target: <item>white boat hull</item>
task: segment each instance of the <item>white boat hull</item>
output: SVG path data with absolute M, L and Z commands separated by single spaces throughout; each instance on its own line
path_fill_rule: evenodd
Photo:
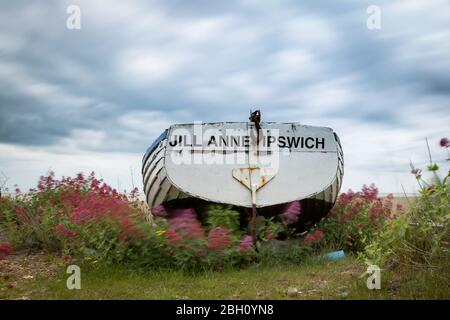
M 328 213 L 335 202 L 341 187 L 344 169 L 342 149 L 338 137 L 330 128 L 305 126 L 295 123 L 286 124 L 272 123 L 262 123 L 261 137 L 256 150 L 254 145 L 248 143 L 248 136 L 256 132 L 252 123 L 216 123 L 200 125 L 202 139 L 195 139 L 198 128 L 192 125 L 175 125 L 166 130 L 147 151 L 144 157 L 142 170 L 145 195 L 150 208 L 175 200 L 185 198 L 196 198 L 211 202 L 224 203 L 242 207 L 252 207 L 252 199 L 250 191 L 232 175 L 233 169 L 253 167 L 251 155 L 267 159 L 275 159 L 276 165 L 274 177 L 257 191 L 256 207 L 264 208 L 298 200 L 302 202 L 303 214 L 311 216 L 311 221 L 317 221 Z M 214 163 L 206 156 L 225 157 L 240 156 L 243 162 Z M 223 145 L 219 146 L 215 138 L 223 136 Z M 229 137 L 225 135 L 227 131 L 234 132 Z

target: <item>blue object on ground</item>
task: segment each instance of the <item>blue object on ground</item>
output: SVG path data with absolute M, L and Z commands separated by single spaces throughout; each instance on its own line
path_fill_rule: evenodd
M 327 260 L 336 261 L 345 258 L 345 254 L 343 250 L 339 250 L 339 251 L 332 252 L 319 256 L 318 257 L 319 260 L 325 259 Z

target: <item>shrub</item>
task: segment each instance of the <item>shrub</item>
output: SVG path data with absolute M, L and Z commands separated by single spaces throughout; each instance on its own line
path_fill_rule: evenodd
M 1 205 L 2 219 L 0 223 L 10 241 L 18 248 L 39 248 L 49 251 L 59 251 L 69 245 L 73 248 L 73 243 L 81 244 L 95 239 L 94 231 L 103 233 L 107 232 L 94 227 L 98 224 L 107 224 L 111 228 L 119 227 L 113 231 L 118 233 L 121 238 L 125 238 L 134 222 L 129 219 L 139 220 L 139 212 L 135 203 L 136 189 L 129 195 L 121 195 L 101 180 L 96 179 L 94 173 L 86 177 L 80 173 L 74 178 L 64 178 L 56 180 L 52 171 L 48 176 L 41 176 L 37 187 L 26 194 L 21 194 L 13 198 L 6 200 L 14 205 Z M 90 231 L 88 239 L 81 237 L 87 235 L 86 229 Z
M 404 215 L 399 216 L 395 220 L 386 222 L 384 228 L 377 233 L 373 240 L 365 249 L 365 257 L 375 264 L 388 266 L 406 265 L 416 267 L 450 268 L 450 255 L 449 251 L 450 233 L 449 227 L 450 221 L 450 172 L 441 180 L 438 174 L 439 166 L 431 161 L 431 154 L 428 169 L 433 175 L 432 183 L 425 181 L 422 177 L 422 171 L 411 164 L 411 173 L 416 177 L 420 190 L 420 196 Z M 448 140 L 441 139 L 440 143 L 442 147 L 448 148 Z
M 270 241 L 276 239 L 282 239 L 284 240 L 293 238 L 295 232 L 295 228 L 293 226 L 298 220 L 301 213 L 301 208 L 300 201 L 292 201 L 294 202 L 287 203 L 282 207 L 282 211 L 277 215 L 269 218 L 259 217 L 261 223 L 257 227 L 258 239 L 263 242 Z
M 406 214 L 386 223 L 383 229 L 378 232 L 373 240 L 365 249 L 365 256 L 372 262 L 380 265 L 395 266 L 399 264 L 418 267 L 425 266 L 442 266 L 442 260 L 448 269 L 449 266 L 449 243 L 450 193 L 448 184 L 436 184 L 431 191 L 426 189 L 421 191 L 421 195 L 414 205 L 408 210 Z
M 241 228 L 239 212 L 234 210 L 232 206 L 215 204 L 207 206 L 203 225 L 195 210 L 191 208 L 167 209 L 162 205 L 152 209 L 154 216 L 152 223 L 146 222 L 146 214 L 138 198 L 137 188 L 128 194 L 119 193 L 92 173 L 86 176 L 81 173 L 72 178 L 68 177 L 57 179 L 52 171 L 47 176 L 41 177 L 36 188 L 28 192 L 0 198 L 0 227 L 2 233 L 15 249 L 41 249 L 61 255 L 66 258 L 94 264 L 125 264 L 152 269 L 171 268 L 192 271 L 211 269 L 219 270 L 231 266 L 239 267 L 255 261 L 268 261 L 270 254 L 263 248 L 261 252 L 257 252 L 252 239 L 245 228 Z M 258 226 L 258 248 L 263 243 L 268 246 L 274 246 L 273 241 L 281 235 L 285 238 L 290 238 L 294 230 L 289 226 L 296 222 L 301 212 L 300 203 L 296 201 L 285 205 L 280 215 L 267 219 L 262 219 L 263 223 Z M 273 255 L 271 259 L 283 259 L 297 262 L 313 249 L 313 245 L 296 240 L 295 245 Z
M 187 270 L 220 269 L 230 265 L 241 265 L 249 262 L 254 258 L 255 252 L 246 237 L 242 238 L 243 233 L 239 228 L 239 214 L 228 206 L 211 206 L 206 228 L 202 225 L 193 209 L 189 208 L 174 210 L 168 214 L 163 206 L 159 206 L 158 215 L 151 224 L 147 222 L 136 189 L 129 194 L 121 194 L 99 179 L 93 173 L 87 177 L 80 173 L 74 178 L 55 179 L 54 173 L 50 172 L 48 176 L 41 177 L 36 188 L 25 194 L 0 198 L 0 227 L 2 232 L 15 248 L 38 248 L 91 263 L 102 263 L 111 264 L 124 263 L 149 268 L 173 268 Z M 6 251 L 5 244 L 2 248 L 2 257 Z
M 279 235 L 287 233 L 287 226 L 283 223 L 279 221 L 274 217 L 266 218 L 262 217 L 259 219 L 260 223 L 257 227 L 257 240 L 261 242 L 265 242 L 277 239 Z
M 384 221 L 392 218 L 392 195 L 388 195 L 385 199 L 379 197 L 377 187 L 373 184 L 369 186 L 364 185 L 359 193 L 351 190 L 340 195 L 334 207 L 327 218 L 323 220 L 319 223 L 317 228 L 324 233 L 324 245 L 333 249 L 341 249 L 352 252 L 357 252 L 362 251 L 369 241 L 370 242 L 376 231 L 382 228 Z
M 238 211 L 232 210 L 232 206 L 228 205 L 211 204 L 207 208 L 207 215 L 206 222 L 209 229 L 213 229 L 220 226 L 225 227 L 233 233 L 239 233 L 240 225 L 240 215 Z

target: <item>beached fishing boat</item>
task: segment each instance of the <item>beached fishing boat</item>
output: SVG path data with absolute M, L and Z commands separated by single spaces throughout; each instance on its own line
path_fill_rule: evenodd
M 163 132 L 152 144 L 144 155 L 142 170 L 144 188 L 147 202 L 150 208 L 182 199 L 197 199 L 210 202 L 228 204 L 245 208 L 258 208 L 258 214 L 265 214 L 270 208 L 297 200 L 301 201 L 303 226 L 316 222 L 326 215 L 334 205 L 340 189 L 343 176 L 343 153 L 338 136 L 331 128 L 301 125 L 297 123 L 222 122 L 224 123 L 211 123 L 175 124 Z

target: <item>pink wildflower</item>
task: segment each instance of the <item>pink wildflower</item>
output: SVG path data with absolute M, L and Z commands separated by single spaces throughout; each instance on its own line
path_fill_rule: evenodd
M 134 237 L 141 236 L 141 230 L 137 228 L 136 223 L 133 221 L 128 217 L 124 217 L 120 225 L 120 229 L 121 229 L 119 236 L 119 240 L 122 242 L 127 242 Z
M 412 174 L 415 175 L 416 178 L 420 178 L 421 176 L 422 170 L 418 168 L 413 168 L 411 171 Z
M 166 233 L 166 234 L 169 244 L 176 244 L 183 239 L 176 233 L 176 232 L 173 228 L 169 228 Z
M 171 234 L 168 234 L 169 242 L 171 242 L 170 236 L 175 236 L 175 233 L 178 238 L 185 240 L 200 238 L 205 237 L 204 231 L 201 225 L 200 221 L 197 221 L 195 211 L 192 209 L 182 209 L 176 211 L 174 215 L 169 219 L 169 223 L 171 231 Z M 175 242 L 175 237 L 172 237 L 173 242 Z
M 227 247 L 231 244 L 230 233 L 230 232 L 227 228 L 219 226 L 211 230 L 208 236 L 208 242 L 207 247 L 210 249 L 223 249 Z
M 299 216 L 301 212 L 301 208 L 300 201 L 294 201 L 285 205 L 284 212 L 280 215 L 283 221 L 284 221 L 289 224 L 292 224 L 298 222 Z
M 363 185 L 362 190 L 362 197 L 367 200 L 373 200 L 377 198 L 378 196 L 378 188 L 373 184 L 369 185 L 371 186 Z
M 77 233 L 72 230 L 71 230 L 64 225 L 62 224 L 58 224 L 55 228 L 55 232 L 58 236 L 62 236 L 68 238 L 73 238 L 77 237 Z
M 276 237 L 273 233 L 269 233 L 267 236 L 268 241 L 269 240 L 272 240 Z
M 12 246 L 8 243 L 4 242 L 0 242 L 0 260 L 1 260 L 7 255 L 11 253 L 12 253 Z
M 12 252 L 12 248 L 11 244 L 5 242 L 1 242 L 0 245 L 0 254 L 10 254 Z
M 443 147 L 447 148 L 450 147 L 450 140 L 447 138 L 445 137 L 441 139 L 440 142 L 440 146 Z
M 163 205 L 159 205 L 154 207 L 151 209 L 152 214 L 157 217 L 162 217 L 166 215 L 167 214 L 166 210 Z
M 320 241 L 324 236 L 323 232 L 319 230 L 315 230 L 312 234 L 307 235 L 303 240 L 306 244 L 314 244 Z
M 240 251 L 243 252 L 247 252 L 253 245 L 253 240 L 251 236 L 247 235 L 242 238 L 240 242 Z

